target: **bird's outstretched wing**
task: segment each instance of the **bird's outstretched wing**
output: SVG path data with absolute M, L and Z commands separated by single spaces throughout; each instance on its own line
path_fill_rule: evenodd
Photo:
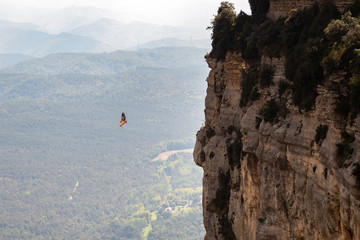
M 120 127 L 124 126 L 125 123 L 127 123 L 126 118 L 126 116 L 124 112 L 122 114 L 120 125 Z

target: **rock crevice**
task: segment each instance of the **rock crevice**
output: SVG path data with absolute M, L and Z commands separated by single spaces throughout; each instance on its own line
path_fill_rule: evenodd
M 205 125 L 199 130 L 194 151 L 195 162 L 204 169 L 203 190 L 204 223 L 208 239 L 230 240 L 235 239 L 325 239 L 360 239 L 359 225 L 360 217 L 360 189 L 352 172 L 359 159 L 360 140 L 359 135 L 360 117 L 355 118 L 351 125 L 343 122 L 334 114 L 337 93 L 321 85 L 317 90 L 318 94 L 313 111 L 301 112 L 292 104 L 290 94 L 281 96 L 288 112 L 273 122 L 266 122 L 261 115 L 264 107 L 271 99 L 278 98 L 278 83 L 285 79 L 284 66 L 284 58 L 262 58 L 261 63 L 270 65 L 274 70 L 273 85 L 259 90 L 259 99 L 249 102 L 246 106 L 240 107 L 240 99 L 242 90 L 243 72 L 248 70 L 249 66 L 239 53 L 228 53 L 223 61 L 207 58 L 208 64 L 211 70 L 207 79 L 208 85 L 205 103 Z M 355 137 L 350 146 L 354 149 L 346 167 L 339 167 L 337 160 L 337 144 L 341 142 L 344 129 Z M 318 143 L 314 140 L 319 124 L 328 126 L 326 136 Z M 336 81 L 341 78 L 341 74 L 329 76 L 328 81 Z

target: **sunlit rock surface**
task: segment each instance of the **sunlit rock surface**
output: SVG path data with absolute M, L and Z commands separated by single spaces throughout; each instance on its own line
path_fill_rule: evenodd
M 224 62 L 208 58 L 207 62 L 211 70 L 207 79 L 208 85 L 205 103 L 205 124 L 197 134 L 197 141 L 194 151 L 195 162 L 204 169 L 203 192 L 204 224 L 207 232 L 206 239 L 241 239 L 245 240 L 258 239 L 268 240 L 273 239 L 360 239 L 359 225 L 360 215 L 360 190 L 353 175 L 354 163 L 359 162 L 360 156 L 360 119 L 359 115 L 352 123 L 345 122 L 334 114 L 338 91 L 332 91 L 326 86 L 343 78 L 342 74 L 333 75 L 319 88 L 314 110 L 307 112 L 301 112 L 292 103 L 290 93 L 286 92 L 282 97 L 289 112 L 284 116 L 280 116 L 274 124 L 261 120 L 261 112 L 267 101 L 277 96 L 278 81 L 285 79 L 284 66 L 285 58 L 262 58 L 260 63 L 270 65 L 275 71 L 273 80 L 274 84 L 267 88 L 259 89 L 260 99 L 249 103 L 246 107 L 241 108 L 239 104 L 241 92 L 242 71 L 246 71 L 249 66 L 242 58 L 240 54 L 228 54 Z M 336 158 L 336 144 L 342 142 L 341 133 L 344 129 L 356 139 L 351 145 L 354 150 L 350 159 L 346 161 L 349 166 L 339 168 Z M 327 137 L 318 143 L 315 142 L 316 129 L 320 124 L 328 126 Z M 273 0 L 271 4 L 282 2 Z

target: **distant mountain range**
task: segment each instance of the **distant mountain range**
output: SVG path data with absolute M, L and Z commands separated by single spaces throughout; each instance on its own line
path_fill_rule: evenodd
M 104 43 L 113 49 L 110 50 L 121 49 L 128 49 L 137 46 L 164 39 L 177 39 L 177 42 L 171 42 L 176 46 L 193 46 L 189 41 L 191 38 L 204 40 L 206 37 L 187 28 L 152 24 L 139 22 L 135 22 L 124 24 L 113 19 L 103 18 L 89 24 L 81 26 L 68 32 L 82 36 L 91 38 Z M 205 48 L 209 40 L 201 47 Z M 147 45 L 148 47 L 153 48 L 153 46 Z M 163 47 L 158 45 L 155 47 Z
M 175 47 L 173 46 L 180 47 L 192 47 L 206 49 L 208 50 L 211 45 L 209 40 L 207 39 L 194 39 L 184 40 L 176 38 L 162 38 L 164 39 L 154 40 L 137 46 L 136 49 L 148 49 L 166 47 Z
M 0 18 L 0 30 L 7 29 L 11 29 L 16 28 L 14 29 L 31 30 L 38 30 L 38 31 L 42 30 L 40 26 L 32 23 L 18 23 L 6 20 L 1 20 Z
M 0 69 L 6 68 L 16 64 L 23 61 L 28 60 L 32 58 L 31 56 L 20 54 L 0 54 Z
M 55 53 L 65 53 L 98 52 L 145 48 L 166 47 L 191 47 L 210 48 L 210 37 L 206 33 L 185 27 L 158 25 L 139 22 L 123 23 L 116 20 L 106 11 L 92 8 L 70 7 L 59 11 L 44 15 L 30 23 L 18 23 L 7 20 L 0 20 L 0 54 L 18 54 L 36 57 L 40 57 Z M 19 62 L 23 59 L 19 58 Z
M 0 52 L 9 54 L 12 53 L 23 54 L 32 56 L 39 57 L 47 55 L 51 53 L 64 52 L 93 52 L 97 50 L 102 43 L 93 39 L 76 35 L 69 33 L 51 34 L 40 31 L 32 30 L 25 30 L 17 28 L 8 28 L 0 30 L 0 34 L 2 37 L 0 41 Z
M 99 19 L 106 17 L 111 18 L 117 18 L 119 17 L 112 12 L 107 10 L 90 7 L 79 7 L 74 6 L 61 9 L 54 12 L 49 12 L 45 14 L 34 17 L 32 21 L 43 28 L 47 32 L 55 34 L 71 31 L 72 29 L 95 22 Z
M 118 74 L 127 71 L 140 68 L 185 68 L 197 66 L 201 66 L 205 63 L 200 61 L 203 57 L 206 49 L 185 47 L 169 48 L 146 49 L 142 49 L 138 51 L 118 51 L 107 53 L 64 53 L 52 54 L 45 57 L 33 59 L 19 63 L 13 66 L 1 70 L 0 73 L 33 74 L 51 75 L 68 74 L 89 74 L 93 75 L 114 74 Z M 183 62 L 184 58 L 187 61 Z

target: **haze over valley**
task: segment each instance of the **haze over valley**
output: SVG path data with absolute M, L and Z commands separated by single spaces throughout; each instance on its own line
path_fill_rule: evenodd
M 210 33 L 203 28 L 203 32 L 195 28 L 138 22 L 121 22 L 106 11 L 93 8 L 70 7 L 50 13 L 43 13 L 33 21 L 21 22 L 5 17 L 0 22 L 0 170 L 0 239 L 203 239 L 204 229 L 202 224 L 201 189 L 202 169 L 194 164 L 192 154 L 187 150 L 170 155 L 167 159 L 154 160 L 161 153 L 174 150 L 190 149 L 194 147 L 196 130 L 202 125 L 206 82 L 208 67 L 203 57 L 210 50 Z M 122 112 L 126 113 L 127 123 L 123 128 L 118 127 Z

